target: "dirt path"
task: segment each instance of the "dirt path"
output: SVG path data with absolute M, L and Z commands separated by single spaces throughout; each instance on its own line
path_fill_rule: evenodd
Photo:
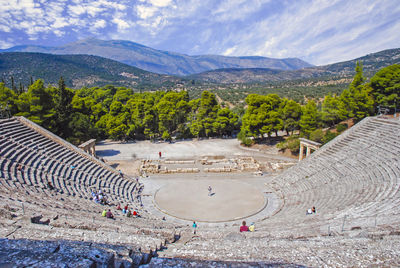
M 223 102 L 228 105 L 229 108 L 231 109 L 235 107 L 232 103 L 224 100 L 217 94 L 215 94 L 215 95 L 217 99 L 218 103 L 222 103 Z

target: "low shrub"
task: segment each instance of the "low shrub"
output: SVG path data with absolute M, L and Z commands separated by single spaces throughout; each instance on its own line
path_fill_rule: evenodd
M 339 133 L 343 132 L 344 131 L 348 128 L 348 125 L 344 123 L 340 124 L 339 123 L 336 127 L 336 131 Z

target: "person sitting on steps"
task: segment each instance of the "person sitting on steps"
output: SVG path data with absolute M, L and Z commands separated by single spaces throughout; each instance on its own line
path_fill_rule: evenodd
M 251 223 L 249 227 L 249 231 L 252 232 L 256 231 L 255 230 L 255 227 L 254 223 Z
M 126 215 L 128 217 L 132 217 L 132 213 L 130 209 L 129 209 Z
M 54 188 L 50 180 L 49 182 L 48 180 L 47 185 L 50 190 L 54 190 Z
M 315 214 L 316 213 L 316 209 L 314 205 L 313 207 L 309 209 L 306 211 L 306 215 Z
M 107 213 L 106 211 L 106 218 L 113 219 L 114 217 L 110 209 L 109 209 Z
M 246 221 L 243 221 L 242 224 L 242 226 L 240 226 L 240 232 L 245 232 L 249 231 L 249 229 L 247 225 L 246 226 Z
M 133 212 L 133 216 L 138 217 L 142 217 L 138 214 L 137 210 L 134 210 Z

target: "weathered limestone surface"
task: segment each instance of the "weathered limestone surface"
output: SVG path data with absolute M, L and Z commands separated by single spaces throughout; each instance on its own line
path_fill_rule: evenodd
M 25 267 L 117 267 L 135 267 L 144 263 L 146 254 L 135 252 L 128 246 L 122 246 L 107 244 L 101 244 L 85 242 L 60 240 L 56 241 L 42 241 L 23 239 L 14 240 L 12 239 L 0 239 L 0 266 Z
M 95 139 L 91 139 L 78 146 L 78 148 L 82 149 L 84 151 L 89 154 L 93 156 L 96 156 L 95 148 L 95 144 L 96 140 Z

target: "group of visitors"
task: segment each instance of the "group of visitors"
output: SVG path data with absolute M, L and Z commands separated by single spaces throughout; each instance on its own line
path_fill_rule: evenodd
M 106 205 L 107 203 L 107 198 L 104 193 L 103 193 L 101 189 L 97 192 L 94 190 L 92 190 L 92 193 L 93 201 L 99 204 Z
M 246 221 L 243 221 L 242 224 L 242 226 L 240 226 L 240 232 L 249 232 L 247 231 L 253 232 L 255 231 L 255 227 L 254 223 L 251 223 L 250 226 L 248 226 L 246 225 Z
M 122 209 L 120 204 L 119 202 L 115 210 L 120 210 L 127 217 L 141 217 L 136 209 L 132 209 L 127 205 L 125 205 Z M 107 211 L 106 207 L 102 212 L 101 216 L 111 219 L 115 219 L 114 215 L 112 214 L 111 209 L 108 209 Z
M 133 217 L 131 216 L 137 217 L 141 217 L 136 209 L 130 209 L 128 205 L 125 205 L 124 208 L 121 208 L 121 206 L 119 202 L 116 208 L 117 210 L 121 210 L 123 214 L 127 216 L 128 217 Z

